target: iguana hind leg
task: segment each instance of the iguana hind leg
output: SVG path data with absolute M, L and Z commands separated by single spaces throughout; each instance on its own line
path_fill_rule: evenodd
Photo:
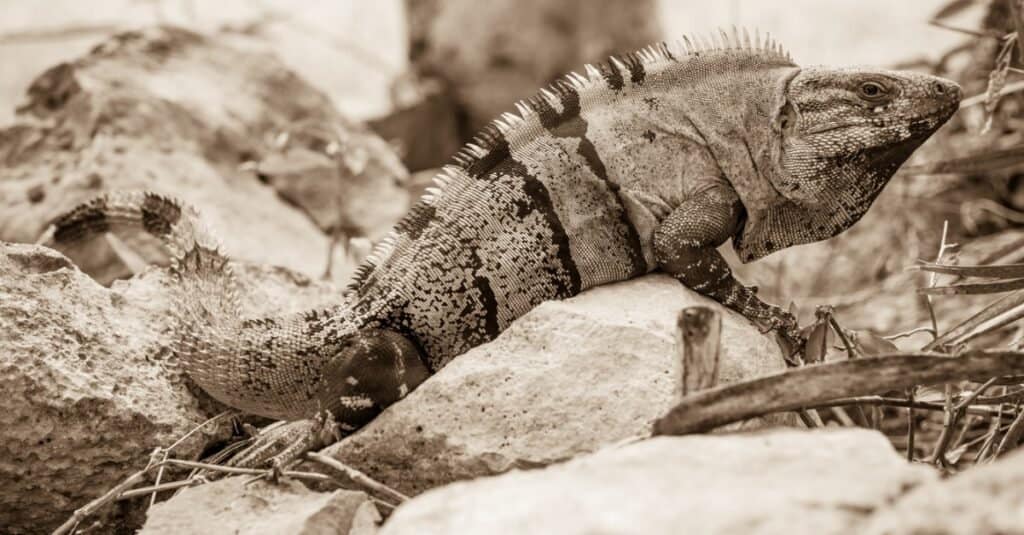
M 734 235 L 741 222 L 743 209 L 736 192 L 726 183 L 720 182 L 701 189 L 679 205 L 657 228 L 654 235 L 655 255 L 661 269 L 675 277 L 688 287 L 717 301 L 739 312 L 749 319 L 773 330 L 792 340 L 798 340 L 800 335 L 796 319 L 786 311 L 762 301 L 756 296 L 756 288 L 745 286 L 735 279 L 728 264 L 716 249 Z
M 253 443 L 233 457 L 229 464 L 233 466 L 273 468 L 278 471 L 309 451 L 321 449 L 339 439 L 341 434 L 351 432 L 369 422 L 386 407 L 402 398 L 426 379 L 432 373 L 423 363 L 422 353 L 416 345 L 400 333 L 383 329 L 366 329 L 353 334 L 327 362 L 323 369 L 317 398 L 322 410 L 310 419 L 292 421 L 256 435 Z
M 416 344 L 400 333 L 385 329 L 372 328 L 361 330 L 350 336 L 324 366 L 318 398 L 325 409 L 330 409 L 345 431 L 350 431 L 368 422 L 386 407 L 402 398 L 426 379 L 432 373 L 424 363 L 423 354 Z

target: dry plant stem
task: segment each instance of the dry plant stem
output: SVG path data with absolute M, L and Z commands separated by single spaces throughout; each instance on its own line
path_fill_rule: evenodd
M 892 341 L 911 336 L 924 332 L 932 334 L 933 338 L 937 337 L 937 333 L 930 327 L 919 327 L 905 332 L 883 337 L 887 340 Z
M 976 389 L 954 406 L 952 402 L 952 388 L 950 384 L 945 384 L 945 392 L 946 396 L 944 412 L 943 429 L 936 443 L 935 447 L 930 461 L 939 463 L 943 467 L 948 467 L 949 463 L 945 453 L 949 449 L 953 431 L 969 405 L 982 393 L 995 383 L 996 378 L 991 378 Z M 966 422 L 960 434 L 961 439 L 966 432 L 970 422 Z
M 992 35 L 988 33 L 970 29 L 953 26 L 934 19 L 928 22 L 930 25 L 951 31 L 981 38 L 982 37 L 992 37 Z
M 950 447 L 953 451 L 954 450 L 962 445 L 968 433 L 976 418 L 974 415 L 968 414 L 964 419 L 964 423 L 961 427 L 961 431 L 953 441 Z
M 1017 415 L 1004 435 L 993 455 L 993 458 L 996 458 L 1004 452 L 1014 448 L 1018 445 L 1022 436 L 1024 436 L 1024 411 L 1021 411 L 1018 405 Z
M 848 427 L 856 427 L 856 424 L 843 408 L 838 406 L 830 408 L 831 412 L 842 425 Z
M 165 466 L 162 463 L 168 460 L 168 455 L 177 447 L 201 429 L 203 429 L 207 426 L 215 423 L 222 418 L 232 413 L 229 411 L 224 411 L 206 420 L 186 433 L 167 448 L 163 449 L 162 454 L 161 464 L 155 478 L 154 486 L 159 486 L 163 476 Z M 150 498 L 150 507 L 154 506 L 157 495 L 155 491 Z
M 143 480 L 152 466 L 147 468 L 133 474 L 103 495 L 80 508 L 75 510 L 71 517 L 69 518 L 54 531 L 52 535 L 61 535 L 69 533 L 73 531 L 81 521 L 108 503 L 114 501 L 118 495 Z
M 845 331 L 838 323 L 835 319 L 833 314 L 828 314 L 828 321 L 842 342 L 847 353 L 850 359 L 856 358 L 860 355 L 858 353 L 850 341 Z
M 943 421 L 943 427 L 939 437 L 936 442 L 930 461 L 934 463 L 938 463 L 941 467 L 949 467 L 945 454 L 951 440 L 953 429 L 959 418 L 959 412 L 955 410 L 952 401 L 952 386 L 948 383 L 944 385 L 945 401 Z
M 340 462 L 329 456 L 313 452 L 306 452 L 306 458 L 342 472 L 353 481 L 372 491 L 388 496 L 396 500 L 401 503 L 410 499 L 409 497 L 371 478 L 365 474 Z
M 107 504 L 119 499 L 129 492 L 130 488 L 142 481 L 149 472 L 170 465 L 197 468 L 233 474 L 260 474 L 268 471 L 264 470 L 229 467 L 198 462 L 173 459 L 168 459 L 150 465 L 133 474 L 101 496 L 75 511 L 72 516 L 54 531 L 53 535 L 61 535 L 72 532 L 81 521 Z M 330 477 L 322 474 L 285 471 L 284 475 L 291 477 L 321 481 L 330 480 Z M 154 486 L 146 492 L 133 492 L 132 496 L 173 488 L 168 484 Z
M 928 351 L 944 345 L 956 345 L 964 343 L 973 338 L 1002 327 L 1024 316 L 1024 291 L 1015 291 L 995 301 L 980 311 L 924 347 L 923 350 Z
M 907 407 L 907 458 L 908 462 L 913 462 L 914 458 L 916 425 L 914 416 L 913 407 Z M 914 403 L 914 388 L 912 387 L 906 390 L 908 403 Z
M 993 417 L 990 426 L 990 430 L 986 435 L 986 439 L 980 449 L 975 462 L 981 462 L 988 458 L 988 454 L 995 443 L 995 440 L 1001 430 L 1000 426 L 1001 418 L 1001 413 L 1000 415 Z
M 818 409 L 836 406 L 858 405 L 877 406 L 888 406 L 937 411 L 944 411 L 946 407 L 942 404 L 907 399 L 876 396 L 860 396 L 856 397 L 833 399 L 828 401 L 811 405 L 811 407 Z M 997 413 L 999 409 L 978 406 L 974 406 L 963 408 L 967 414 L 982 416 L 992 416 Z
M 933 353 L 901 353 L 807 366 L 749 380 L 713 388 L 688 395 L 654 425 L 654 434 L 676 435 L 707 431 L 722 425 L 775 412 L 794 410 L 833 400 L 908 388 L 915 385 L 937 384 L 957 380 L 1017 373 L 1024 368 L 1024 352 L 1000 352 L 968 351 L 957 357 Z

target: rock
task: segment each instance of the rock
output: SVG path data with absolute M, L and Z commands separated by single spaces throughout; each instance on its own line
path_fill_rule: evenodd
M 205 397 L 170 361 L 165 338 L 168 318 L 168 279 L 163 269 L 152 269 L 128 281 L 118 281 L 110 289 L 101 286 L 57 252 L 41 246 L 0 243 L 0 333 L 0 409 L 0 481 L 0 526 L 13 531 L 50 531 L 75 510 L 144 466 L 154 448 L 171 444 L 223 407 Z M 243 307 L 248 315 L 257 316 L 327 305 L 338 290 L 284 269 L 235 264 L 235 270 L 243 284 Z M 174 450 L 179 457 L 194 457 L 213 436 L 198 434 Z
M 34 242 L 51 220 L 75 205 L 108 190 L 147 189 L 179 197 L 199 207 L 206 222 L 217 231 L 230 255 L 246 261 L 281 265 L 308 275 L 321 275 L 326 264 L 329 240 L 320 227 L 341 226 L 334 219 L 355 220 L 354 226 L 373 226 L 373 235 L 390 226 L 394 220 L 365 222 L 360 219 L 396 205 L 392 198 L 402 196 L 407 173 L 385 143 L 364 127 L 342 117 L 325 97 L 265 51 L 253 52 L 177 28 L 161 27 L 116 35 L 73 62 L 58 65 L 39 76 L 29 89 L 26 103 L 19 108 L 18 123 L 0 132 L 0 240 Z M 330 153 L 334 169 L 315 184 L 297 183 L 296 173 L 260 175 L 249 171 L 265 159 L 280 157 L 282 134 L 311 131 L 326 132 L 335 146 L 319 140 L 306 149 Z M 108 254 L 92 273 L 105 283 L 126 273 L 116 256 Z
M 1024 488 L 1024 450 L 1019 450 L 993 463 L 974 466 L 948 479 L 919 486 L 877 513 L 861 533 L 893 535 L 926 533 L 930 535 L 999 533 L 1008 535 L 1024 533 Z
M 501 113 L 512 110 L 515 102 L 531 96 L 555 78 L 588 62 L 603 62 L 612 52 L 629 53 L 661 39 L 657 3 L 651 0 L 576 0 L 556 2 L 541 0 L 491 1 L 484 3 L 467 0 L 406 0 L 409 24 L 410 59 L 417 72 L 440 78 L 451 90 L 468 117 L 464 134 L 472 134 Z
M 871 512 L 911 487 L 937 478 L 930 468 L 905 463 L 881 434 L 865 430 L 839 430 L 799 431 L 794 430 L 711 436 L 661 437 L 617 448 L 611 448 L 543 470 L 523 471 L 451 485 L 425 493 L 400 506 L 382 528 L 381 534 L 430 533 L 434 534 L 479 533 L 603 533 L 798 534 L 859 533 L 858 526 Z
M 452 481 L 503 472 L 512 468 L 544 465 L 598 449 L 603 445 L 648 433 L 652 423 L 672 406 L 674 322 L 680 308 L 697 304 L 715 306 L 723 311 L 720 383 L 731 382 L 781 370 L 785 367 L 778 345 L 741 317 L 688 290 L 669 276 L 655 275 L 623 283 L 595 288 L 569 300 L 544 303 L 512 324 L 498 339 L 461 355 L 357 433 L 326 450 L 329 454 L 410 495 Z M 773 419 L 774 422 L 793 422 L 789 414 Z
M 225 533 L 310 535 L 323 534 L 374 535 L 381 517 L 369 497 L 364 492 L 340 490 L 328 493 L 313 492 L 297 481 L 270 484 L 265 482 L 246 483 L 250 476 L 237 476 L 186 489 L 166 502 L 155 505 L 150 511 L 145 525 L 140 533 L 144 535 L 181 534 L 221 534 Z

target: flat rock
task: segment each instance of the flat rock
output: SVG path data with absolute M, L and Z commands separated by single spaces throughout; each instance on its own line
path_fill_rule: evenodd
M 0 408 L 0 481 L 0 526 L 13 531 L 50 531 L 74 511 L 143 466 L 156 446 L 168 446 L 223 407 L 206 397 L 170 362 L 166 341 L 169 301 L 168 279 L 163 269 L 152 269 L 135 278 L 104 288 L 58 253 L 42 246 L 0 243 L 0 333 Z M 243 286 L 244 310 L 254 316 L 326 305 L 337 290 L 284 269 L 234 265 Z M 176 448 L 175 453 L 185 458 L 198 454 L 211 435 L 199 433 Z
M 719 382 L 726 383 L 778 371 L 785 367 L 777 342 L 761 333 L 747 320 L 688 290 L 666 275 L 654 275 L 627 282 L 595 288 L 569 300 L 544 303 L 512 324 L 498 339 L 461 355 L 357 433 L 327 450 L 331 455 L 406 493 L 415 493 L 456 480 L 503 472 L 512 468 L 544 465 L 598 449 L 603 445 L 649 433 L 652 422 L 673 405 L 674 324 L 680 309 L 695 305 L 714 306 L 723 312 L 722 343 Z M 792 422 L 790 415 L 779 415 L 772 422 Z
M 263 482 L 247 483 L 249 476 L 237 476 L 186 489 L 166 502 L 155 505 L 148 513 L 146 523 L 140 533 L 144 535 L 210 534 L 239 533 L 254 535 L 311 535 L 328 534 L 351 535 L 374 535 L 381 518 L 375 506 L 364 492 L 342 490 L 326 493 L 313 492 L 297 481 L 272 484 Z
M 869 514 L 911 487 L 937 479 L 931 468 L 907 464 L 880 433 L 864 430 L 846 429 L 809 431 L 790 430 L 710 436 L 662 437 L 606 450 L 541 470 L 522 471 L 450 485 L 424 494 L 400 506 L 381 529 L 382 534 L 538 533 L 585 534 L 599 533 L 806 534 L 860 533 L 859 526 Z
M 960 534 L 1024 534 L 1024 450 L 1019 450 L 991 464 L 978 465 L 947 479 L 919 486 L 877 513 L 861 533 L 882 535 L 925 534 L 933 535 Z

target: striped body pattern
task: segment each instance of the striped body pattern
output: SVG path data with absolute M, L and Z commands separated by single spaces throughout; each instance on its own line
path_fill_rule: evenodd
M 663 270 L 691 288 L 790 338 L 798 337 L 796 320 L 736 281 L 716 248 L 730 239 L 745 262 L 782 248 L 832 237 L 857 221 L 908 155 L 951 116 L 961 95 L 954 83 L 922 74 L 866 69 L 799 68 L 773 40 L 736 32 L 703 42 L 662 43 L 565 77 L 493 122 L 442 171 L 436 184 L 360 267 L 344 302 L 331 309 L 281 317 L 240 320 L 228 264 L 195 220 L 197 216 L 173 200 L 151 194 L 109 195 L 68 214 L 56 222 L 54 242 L 68 248 L 85 236 L 135 226 L 166 241 L 173 255 L 172 271 L 181 279 L 177 358 L 197 383 L 222 402 L 248 412 L 281 419 L 305 418 L 329 408 L 345 430 L 357 428 L 463 352 L 495 338 L 515 320 L 545 300 L 568 298 L 590 288 Z

